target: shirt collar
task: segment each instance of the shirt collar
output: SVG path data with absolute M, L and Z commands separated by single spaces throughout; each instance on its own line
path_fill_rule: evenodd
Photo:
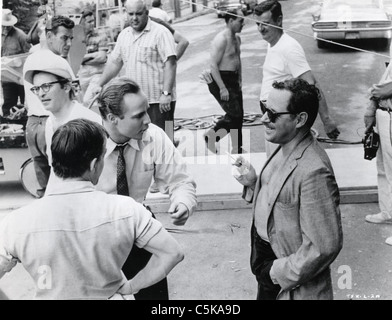
M 80 193 L 91 192 L 95 191 L 95 186 L 89 181 L 82 181 L 71 179 L 63 179 L 58 177 L 52 172 L 49 182 L 46 189 L 45 196 L 57 195 L 62 194 L 67 194 Z
M 141 151 L 141 144 L 149 143 L 151 140 L 150 126 L 143 134 L 142 138 L 141 140 L 131 139 L 127 142 L 125 143 L 129 145 L 129 146 L 137 151 Z M 108 140 L 107 138 L 107 146 L 106 144 L 107 151 L 105 157 L 109 156 L 115 149 L 117 145 L 110 137 Z

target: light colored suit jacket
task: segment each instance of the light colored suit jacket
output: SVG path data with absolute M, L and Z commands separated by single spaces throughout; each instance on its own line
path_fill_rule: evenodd
M 338 188 L 330 161 L 326 153 L 309 132 L 298 144 L 288 158 L 286 164 L 269 195 L 268 204 L 268 216 L 267 231 L 271 246 L 277 258 L 273 263 L 272 271 L 282 289 L 277 299 L 333 299 L 330 265 L 335 259 L 342 248 L 343 238 L 339 205 L 340 198 Z M 254 190 L 253 205 L 253 212 L 255 215 L 255 206 L 261 186 L 261 174 L 270 160 L 280 148 L 278 148 L 264 166 L 258 179 Z M 246 200 L 250 200 L 251 190 L 245 187 L 243 196 Z

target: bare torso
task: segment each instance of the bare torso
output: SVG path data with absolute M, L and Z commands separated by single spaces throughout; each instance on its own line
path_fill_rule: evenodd
M 240 43 L 241 43 L 239 35 L 232 35 L 225 30 L 216 36 L 215 40 L 219 46 L 220 43 L 220 49 L 224 51 L 221 59 L 217 66 L 220 71 L 239 71 L 241 63 L 240 56 Z

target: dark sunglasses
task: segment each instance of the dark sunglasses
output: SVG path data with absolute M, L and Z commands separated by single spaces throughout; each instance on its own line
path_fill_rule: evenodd
M 275 112 L 270 109 L 266 107 L 265 102 L 261 101 L 260 102 L 260 106 L 263 116 L 266 112 L 269 119 L 271 123 L 275 123 L 278 118 L 280 115 L 289 114 L 295 114 L 297 113 L 287 112 Z
M 44 93 L 50 92 L 49 91 L 54 84 L 59 83 L 64 83 L 67 81 L 63 80 L 58 80 L 56 81 L 45 83 L 40 86 L 35 86 L 29 89 L 36 95 L 39 95 L 39 92 L 41 88 Z

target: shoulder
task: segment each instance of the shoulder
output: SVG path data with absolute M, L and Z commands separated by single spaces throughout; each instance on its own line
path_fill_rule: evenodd
M 295 48 L 303 50 L 302 46 L 301 45 L 297 40 L 290 36 L 285 33 L 284 33 L 281 38 L 281 44 L 284 46 L 288 46 L 294 48 Z
M 86 107 L 75 100 L 74 103 L 74 108 L 73 113 L 75 117 L 78 117 L 85 118 L 92 121 L 96 122 L 100 124 L 102 123 L 102 120 L 100 116 L 95 112 L 87 108 Z
M 227 39 L 225 31 L 221 31 L 215 36 L 212 42 L 212 46 L 217 46 L 215 47 L 223 46 L 227 44 Z
M 312 175 L 312 171 L 313 172 L 321 170 L 326 169 L 329 171 L 332 171 L 332 166 L 329 158 L 326 152 L 317 141 L 316 138 L 305 150 L 299 164 L 308 175 Z

